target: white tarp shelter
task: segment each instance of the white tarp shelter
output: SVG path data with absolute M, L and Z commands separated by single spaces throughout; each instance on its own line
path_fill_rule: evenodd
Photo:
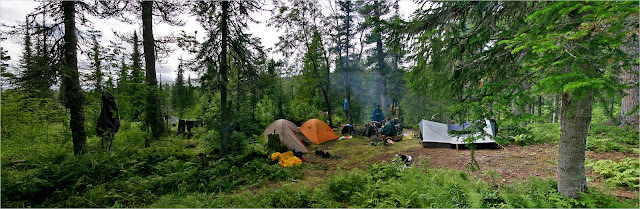
M 455 136 L 448 133 L 453 130 L 460 131 L 470 126 L 469 122 L 461 125 L 455 124 L 446 124 L 425 120 L 423 119 L 419 124 L 422 142 L 442 143 L 453 144 L 465 144 L 464 139 L 471 136 L 478 136 L 480 133 L 468 134 L 459 136 Z M 484 131 L 490 136 L 485 136 L 475 141 L 476 144 L 481 143 L 497 143 L 491 138 L 495 137 L 495 123 L 494 123 L 487 119 L 485 119 L 486 126 L 484 127 Z

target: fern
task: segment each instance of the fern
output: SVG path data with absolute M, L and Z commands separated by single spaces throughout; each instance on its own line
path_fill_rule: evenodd
M 640 189 L 640 172 L 638 169 L 640 166 L 639 160 L 636 158 L 626 158 L 618 162 L 610 160 L 602 160 L 594 162 L 592 161 L 587 161 L 585 166 L 591 167 L 595 173 L 600 174 L 605 180 L 607 182 L 613 185 L 621 187 L 625 187 L 634 190 Z

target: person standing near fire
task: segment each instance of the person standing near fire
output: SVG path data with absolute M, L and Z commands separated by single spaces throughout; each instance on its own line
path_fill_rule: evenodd
M 377 105 L 375 109 L 372 112 L 371 117 L 371 121 L 378 122 L 384 122 L 385 117 L 381 109 L 381 106 L 379 105 Z

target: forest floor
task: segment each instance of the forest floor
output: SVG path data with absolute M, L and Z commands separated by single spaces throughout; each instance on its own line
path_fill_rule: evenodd
M 432 168 L 451 169 L 462 171 L 496 184 L 507 184 L 520 180 L 525 180 L 531 177 L 537 177 L 557 180 L 556 172 L 558 144 L 538 144 L 525 146 L 511 145 L 494 149 L 477 149 L 474 155 L 481 170 L 471 172 L 466 168 L 470 158 L 470 150 L 445 147 L 426 148 L 422 146 L 417 138 L 396 142 L 390 145 L 370 146 L 368 137 L 358 136 L 351 139 L 336 140 L 317 145 L 310 145 L 311 154 L 306 155 L 307 162 L 313 169 L 309 169 L 307 177 L 304 181 L 313 185 L 325 176 L 336 171 L 351 170 L 357 168 L 362 169 L 369 163 L 390 162 L 396 154 L 408 155 Z M 607 187 L 602 177 L 587 168 L 588 187 L 604 187 L 621 199 L 638 199 L 638 192 L 621 187 Z M 596 160 L 613 160 L 617 162 L 624 158 L 638 158 L 637 154 L 617 152 L 598 152 L 586 151 L 587 159 Z M 330 152 L 333 156 L 342 156 L 338 159 L 328 158 L 321 158 L 313 154 L 316 149 Z

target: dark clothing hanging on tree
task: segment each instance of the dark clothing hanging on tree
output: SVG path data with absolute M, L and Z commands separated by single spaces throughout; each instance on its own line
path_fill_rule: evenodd
M 179 120 L 178 125 L 178 130 L 177 134 L 182 133 L 191 133 L 192 128 L 197 127 L 203 127 L 203 122 L 200 118 L 199 120 L 192 121 L 186 120 Z
M 178 135 L 180 133 L 185 133 L 186 123 L 186 121 L 184 120 L 179 120 L 178 127 L 178 133 L 177 131 Z
M 186 121 L 186 128 L 189 133 L 190 133 L 192 128 L 195 127 L 196 127 L 197 121 Z
M 97 134 L 102 137 L 101 142 L 101 147 L 104 147 L 104 141 L 105 139 L 110 141 L 109 146 L 107 149 L 110 150 L 112 143 L 114 139 L 114 135 L 118 132 L 120 125 L 120 118 L 119 118 L 117 105 L 114 97 L 106 90 L 102 90 L 102 105 L 96 128 Z
M 114 97 L 107 91 L 103 89 L 102 94 L 102 105 L 96 128 L 97 134 L 101 136 L 105 134 L 110 134 L 111 137 L 117 133 L 119 129 L 120 125 L 120 119 L 118 115 L 118 108 Z

